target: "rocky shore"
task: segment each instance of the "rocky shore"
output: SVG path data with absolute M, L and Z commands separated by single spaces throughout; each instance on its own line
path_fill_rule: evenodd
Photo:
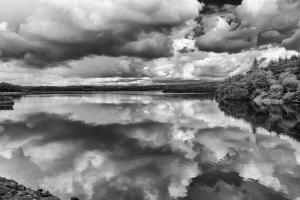
M 0 177 L 0 200 L 49 200 L 60 200 L 59 198 L 51 194 L 47 191 L 41 190 L 43 189 L 33 190 L 20 184 L 19 184 L 15 181 Z M 74 199 L 78 199 L 76 198 L 71 198 Z

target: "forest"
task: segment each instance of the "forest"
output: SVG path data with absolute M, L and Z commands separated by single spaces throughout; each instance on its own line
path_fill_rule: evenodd
M 292 57 L 283 59 L 273 60 L 265 67 L 260 66 L 260 62 L 256 59 L 255 59 L 251 68 L 248 72 L 244 74 L 240 74 L 227 78 L 224 82 L 218 89 L 216 93 L 216 98 L 218 101 L 225 100 L 252 100 L 258 103 L 278 103 L 287 102 L 300 103 L 300 56 L 292 56 Z

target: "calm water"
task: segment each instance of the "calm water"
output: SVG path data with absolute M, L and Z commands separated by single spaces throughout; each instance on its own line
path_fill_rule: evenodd
M 116 199 L 133 200 L 169 200 L 173 199 L 196 200 L 255 200 L 300 199 L 300 145 L 299 141 L 300 125 L 300 106 L 283 106 L 261 107 L 244 103 L 224 103 L 219 105 L 212 100 L 200 98 L 168 97 L 153 95 L 102 94 L 101 95 L 67 96 L 38 96 L 24 97 L 15 101 L 14 110 L 0 112 L 0 176 L 14 179 L 23 184 L 36 188 L 40 187 L 45 188 L 63 199 L 68 199 L 73 195 L 85 200 L 112 200 Z

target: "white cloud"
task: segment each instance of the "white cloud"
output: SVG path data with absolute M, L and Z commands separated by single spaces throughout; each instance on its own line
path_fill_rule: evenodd
M 7 31 L 8 29 L 7 30 L 8 26 L 7 22 L 3 21 L 4 22 L 0 22 L 0 31 Z
M 283 47 L 275 46 L 266 46 L 259 49 L 252 49 L 239 53 L 231 54 L 227 53 L 199 52 L 193 52 L 181 54 L 177 54 L 170 58 L 163 58 L 146 61 L 141 59 L 122 57 L 118 58 L 108 57 L 92 57 L 79 61 L 73 61 L 66 67 L 49 68 L 44 70 L 34 69 L 29 69 L 21 67 L 17 67 L 16 63 L 4 63 L 0 64 L 0 77 L 2 81 L 15 84 L 28 85 L 98 85 L 120 84 L 149 84 L 153 83 L 153 79 L 162 78 L 181 79 L 222 78 L 239 73 L 243 73 L 249 69 L 254 59 L 267 58 L 263 64 L 264 66 L 272 59 L 284 58 L 299 54 L 295 51 L 291 50 L 287 50 Z
M 299 1 L 295 0 L 243 0 L 241 5 L 237 9 L 238 14 L 243 18 L 243 22 L 248 24 L 254 26 L 260 30 L 281 30 L 295 28 L 299 20 L 300 15 L 299 13 L 300 5 Z
M 192 79 L 196 79 L 208 77 L 213 78 L 222 78 L 239 73 L 247 72 L 252 64 L 252 63 L 255 58 L 266 58 L 265 62 L 262 64 L 266 65 L 270 60 L 277 59 L 280 57 L 288 57 L 299 54 L 295 51 L 289 51 L 282 47 L 276 46 L 266 46 L 258 49 L 254 48 L 249 50 L 238 53 L 233 54 L 225 53 L 217 53 L 209 52 L 211 53 L 201 52 L 187 53 L 178 55 L 174 55 L 174 57 L 170 58 L 162 58 L 147 62 L 143 64 L 147 70 L 151 77 L 170 78 Z

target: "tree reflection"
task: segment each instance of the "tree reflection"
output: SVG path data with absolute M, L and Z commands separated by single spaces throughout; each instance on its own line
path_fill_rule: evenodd
M 237 119 L 241 119 L 251 124 L 254 134 L 257 127 L 261 127 L 266 129 L 269 131 L 273 131 L 279 134 L 286 134 L 300 141 L 300 105 L 296 104 L 272 105 L 258 105 L 254 103 L 246 101 L 223 101 L 219 103 L 219 107 L 225 114 L 233 117 Z

